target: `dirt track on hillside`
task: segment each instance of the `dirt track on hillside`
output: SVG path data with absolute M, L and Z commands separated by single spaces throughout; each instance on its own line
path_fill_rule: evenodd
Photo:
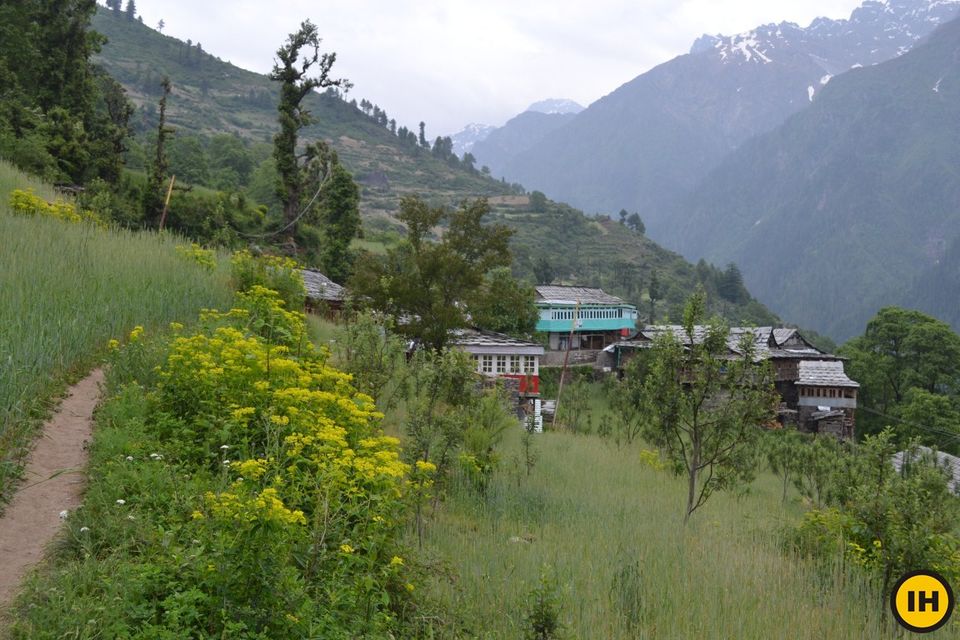
M 103 373 L 98 369 L 69 389 L 69 393 L 55 413 L 46 423 L 35 448 L 29 457 L 22 485 L 0 519 L 0 610 L 4 609 L 16 594 L 21 581 L 28 571 L 42 559 L 46 547 L 59 531 L 62 524 L 61 512 L 72 513 L 81 503 L 86 480 L 87 445 L 92 439 L 94 409 L 99 399 Z

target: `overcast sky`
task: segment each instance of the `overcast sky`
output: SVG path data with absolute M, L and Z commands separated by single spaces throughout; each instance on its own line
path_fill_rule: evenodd
M 547 3 L 518 0 L 312 0 L 137 0 L 137 7 L 147 24 L 154 27 L 161 18 L 167 23 L 164 33 L 202 43 L 204 50 L 252 71 L 267 72 L 272 66 L 274 51 L 307 17 L 320 27 L 324 50 L 337 52 L 336 74 L 353 81 L 352 97 L 369 99 L 383 108 L 402 125 L 415 128 L 420 119 L 426 121 L 428 137 L 454 133 L 470 122 L 499 125 L 534 102 L 546 98 L 571 98 L 585 106 L 652 67 L 688 51 L 694 39 L 704 33 L 735 34 L 769 22 L 792 21 L 805 26 L 815 17 L 846 18 L 861 0 L 553 0 Z

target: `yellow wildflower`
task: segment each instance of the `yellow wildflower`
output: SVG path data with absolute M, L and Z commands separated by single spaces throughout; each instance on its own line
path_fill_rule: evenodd
M 351 545 L 347 544 L 343 544 L 339 546 L 341 551 L 342 552 L 346 554 L 350 554 L 354 552 L 355 550 Z

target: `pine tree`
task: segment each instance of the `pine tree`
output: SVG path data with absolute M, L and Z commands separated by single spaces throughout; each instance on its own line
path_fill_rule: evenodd
M 421 147 L 430 149 L 430 145 L 426 138 L 425 133 L 425 122 L 421 121 L 419 124 L 419 136 L 418 140 Z
M 330 78 L 330 73 L 336 58 L 336 53 L 319 53 L 320 40 L 316 26 L 308 20 L 303 22 L 297 32 L 290 34 L 288 40 L 277 52 L 277 60 L 270 77 L 281 83 L 280 102 L 278 106 L 280 131 L 274 138 L 274 156 L 280 180 L 278 194 L 283 206 L 283 217 L 287 237 L 294 242 L 302 209 L 313 202 L 312 193 L 329 173 L 331 165 L 336 163 L 336 157 L 322 141 L 308 146 L 302 154 L 297 153 L 299 131 L 310 122 L 310 114 L 301 106 L 304 98 L 318 88 L 351 86 L 347 80 Z
M 125 10 L 126 18 L 131 21 L 135 20 L 137 13 L 136 7 L 135 0 L 127 0 L 127 2 Z
M 167 99 L 171 91 L 171 84 L 168 77 L 164 77 L 161 83 L 162 91 L 162 96 L 159 102 L 159 119 L 154 159 L 151 168 L 144 204 L 145 214 L 151 223 L 159 223 L 164 201 L 164 195 L 163 190 L 166 183 L 169 166 L 166 150 L 166 140 L 174 131 L 166 125 L 166 113 Z

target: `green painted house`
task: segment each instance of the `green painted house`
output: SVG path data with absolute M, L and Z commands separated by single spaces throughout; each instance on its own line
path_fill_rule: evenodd
M 572 328 L 573 338 L 569 348 L 575 350 L 599 350 L 635 332 L 638 315 L 636 307 L 626 303 L 621 299 L 596 288 L 565 286 L 544 285 L 536 287 L 536 304 L 540 312 L 540 317 L 536 327 L 537 331 L 549 334 L 549 349 L 562 351 L 567 349 Z

